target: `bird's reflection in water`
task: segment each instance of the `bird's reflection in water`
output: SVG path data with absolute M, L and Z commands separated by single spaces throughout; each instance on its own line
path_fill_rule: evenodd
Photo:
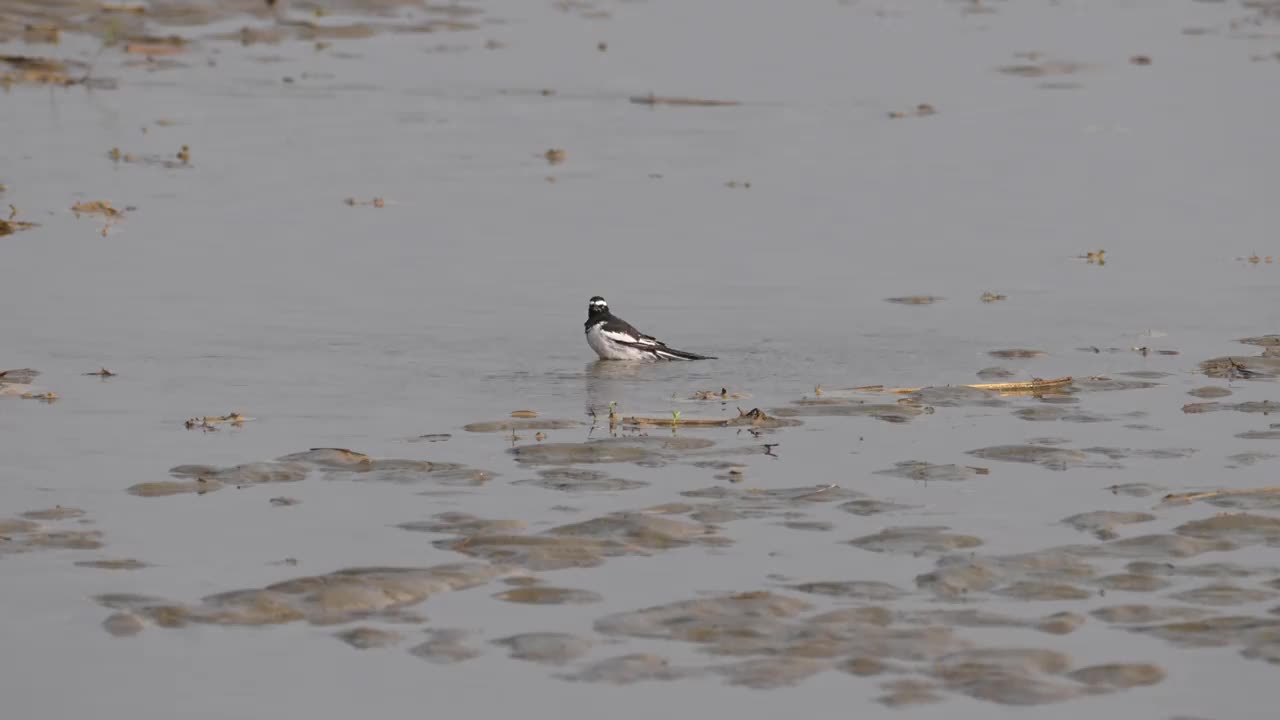
M 585 386 L 585 409 L 588 414 L 594 412 L 601 421 L 607 420 L 610 402 L 616 402 L 620 405 L 624 404 L 628 384 L 652 378 L 657 363 L 645 362 L 611 361 L 598 360 L 587 364 L 584 374 Z

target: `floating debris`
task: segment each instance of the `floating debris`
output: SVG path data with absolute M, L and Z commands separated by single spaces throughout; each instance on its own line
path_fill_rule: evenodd
M 937 114 L 936 109 L 931 105 L 927 103 L 921 103 L 911 110 L 905 111 L 892 111 L 887 114 L 891 119 L 901 119 L 913 117 L 925 117 Z
M 748 393 L 736 392 L 730 393 L 727 389 L 722 387 L 719 391 L 711 390 L 702 390 L 696 391 L 688 398 L 689 400 L 712 401 L 719 401 L 723 402 L 731 400 L 738 400 L 747 399 L 752 396 Z
M 88 69 L 88 64 L 71 61 L 64 61 L 47 58 L 17 55 L 0 55 L 0 62 L 9 65 L 11 71 L 0 74 L 0 86 L 7 86 L 17 84 L 69 86 L 86 82 Z M 76 70 L 83 71 L 87 74 L 77 78 L 69 74 L 73 66 Z
M 118 560 L 105 560 L 83 561 L 76 562 L 75 565 L 79 567 L 84 567 L 109 570 L 135 570 L 150 567 L 148 563 L 143 562 L 133 559 L 120 559 Z
M 511 420 L 502 420 L 490 422 L 480 422 L 467 424 L 463 428 L 466 432 L 482 433 L 505 432 L 519 430 L 541 430 L 568 429 L 583 426 L 582 422 L 571 420 L 534 419 L 524 419 L 518 418 Z
M 410 438 L 408 442 L 443 442 L 451 439 L 452 435 L 448 433 L 434 433 L 421 435 L 414 438 Z
M 510 416 L 514 418 L 535 418 L 539 415 L 536 411 L 528 410 L 517 410 L 511 412 Z
M 77 218 L 80 214 L 100 214 L 107 218 L 116 218 L 121 216 L 122 212 L 113 207 L 111 203 L 107 201 L 83 201 L 75 203 L 71 208 L 71 211 L 76 214 Z
M 1074 378 L 1070 376 L 1051 379 L 1033 379 L 1029 381 L 971 384 L 956 386 L 938 386 L 890 388 L 880 385 L 854 387 L 853 392 L 875 392 L 906 395 L 922 393 L 926 391 L 946 391 L 950 393 L 963 389 L 992 392 L 1001 395 L 1033 395 L 1065 390 L 1073 384 Z M 1009 351 L 1013 352 L 1039 352 L 1037 351 Z M 934 404 L 943 405 L 944 403 L 930 401 Z
M 175 37 L 172 42 L 160 44 L 154 43 L 129 43 L 124 46 L 123 51 L 127 54 L 144 55 L 149 57 L 177 55 L 185 51 L 185 42 L 181 38 Z
M 1080 63 L 1063 61 L 1050 61 L 1046 60 L 1033 64 L 1021 64 L 998 67 L 1000 73 L 1029 78 L 1038 78 L 1054 76 L 1072 75 L 1084 70 L 1087 66 Z
M 23 30 L 22 39 L 25 44 L 58 44 L 60 41 L 60 28 L 50 25 L 26 25 Z
M 1004 349 L 1000 350 L 989 351 L 987 355 L 1003 359 L 1024 359 L 1041 357 L 1047 354 L 1043 351 L 1030 349 Z
M 741 104 L 737 101 L 706 99 L 687 97 L 661 96 L 651 94 L 643 96 L 631 96 L 630 103 L 654 106 L 658 105 L 702 107 L 727 106 L 736 106 Z
M 0 236 L 6 236 L 14 233 L 39 227 L 38 223 L 14 220 L 12 216 L 16 214 L 16 208 L 10 204 L 12 213 L 9 219 L 0 219 Z
M 375 197 L 368 201 L 358 200 L 353 197 L 348 197 L 343 200 L 346 205 L 354 207 L 359 206 L 368 206 L 376 208 L 384 208 L 386 205 L 386 201 L 380 197 Z
M 1007 299 L 1007 295 L 994 293 L 988 291 L 983 293 L 980 298 L 981 301 L 985 303 L 991 303 Z
M 111 371 L 104 367 L 97 371 L 84 373 L 82 375 L 91 376 L 95 376 L 105 378 L 116 377 L 117 373 Z
M 210 416 L 194 417 L 184 421 L 184 426 L 188 429 L 204 429 L 206 430 L 215 429 L 217 425 L 228 424 L 235 426 L 239 426 L 246 422 L 255 419 L 244 416 L 236 411 L 223 416 Z
M 935 303 L 945 299 L 941 297 L 928 295 L 917 295 L 915 296 L 907 296 L 886 298 L 885 301 L 896 304 L 911 305 L 927 305 Z
M 563 163 L 567 158 L 567 152 L 563 149 L 553 148 L 548 150 L 543 154 L 549 165 L 558 165 Z

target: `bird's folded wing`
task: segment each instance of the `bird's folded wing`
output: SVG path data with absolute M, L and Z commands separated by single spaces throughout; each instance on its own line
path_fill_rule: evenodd
M 637 348 L 645 349 L 664 348 L 665 344 L 652 337 L 639 333 L 633 334 L 605 329 L 601 329 L 601 335 L 619 344 Z

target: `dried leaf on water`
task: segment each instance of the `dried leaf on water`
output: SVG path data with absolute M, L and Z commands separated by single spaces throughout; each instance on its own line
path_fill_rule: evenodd
M 0 236 L 7 236 L 19 231 L 31 229 L 39 226 L 37 223 L 18 221 L 10 219 L 8 220 L 0 219 Z
M 100 214 L 108 218 L 115 218 L 120 216 L 121 212 L 113 207 L 109 201 L 102 201 L 86 201 L 76 202 L 70 210 L 78 216 L 81 214 Z

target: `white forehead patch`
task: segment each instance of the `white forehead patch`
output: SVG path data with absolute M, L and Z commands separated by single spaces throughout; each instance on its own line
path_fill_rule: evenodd
M 606 301 L 602 300 L 595 300 L 590 302 L 590 305 L 603 307 L 607 305 Z

